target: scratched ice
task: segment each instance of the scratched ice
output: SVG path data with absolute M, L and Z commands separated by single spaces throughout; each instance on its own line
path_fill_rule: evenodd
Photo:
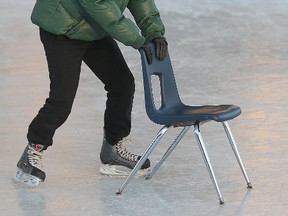
M 54 139 L 54 146 L 44 153 L 43 161 L 47 175 L 47 180 L 34 190 L 23 188 L 13 184 L 11 177 L 15 171 L 17 162 L 26 144 L 26 133 L 27 127 L 47 96 L 49 83 L 46 62 L 37 27 L 31 24 L 29 17 L 35 1 L 0 0 L 0 123 L 1 151 L 0 164 L 0 215 L 18 216 L 99 215 L 164 215 L 202 216 L 213 215 L 225 216 L 238 215 L 253 216 L 272 215 L 283 216 L 287 214 L 288 192 L 287 157 L 288 105 L 287 94 L 288 78 L 288 28 L 287 19 L 288 9 L 287 0 L 236 0 L 232 1 L 220 0 L 188 0 L 184 1 L 156 0 L 166 27 L 166 35 L 180 94 L 186 104 L 223 103 L 233 103 L 242 107 L 242 115 L 230 123 L 246 169 L 254 187 L 251 191 L 247 190 L 244 179 L 227 141 L 221 125 L 214 123 L 203 125 L 202 135 L 207 146 L 218 182 L 225 200 L 225 205 L 220 206 L 214 189 L 192 132 L 188 133 L 175 150 L 151 180 L 133 179 L 120 197 L 114 194 L 125 179 L 104 177 L 99 174 L 100 162 L 99 158 L 102 136 L 103 113 L 106 95 L 100 82 L 96 79 L 84 64 L 79 89 L 71 115 L 68 120 L 57 132 Z M 145 113 L 139 52 L 134 49 L 120 45 L 136 80 L 136 91 L 133 112 L 133 129 L 130 137 L 133 141 L 129 149 L 141 154 L 160 127 L 149 121 Z M 150 158 L 153 164 L 159 159 L 169 141 L 158 147 Z M 172 138 L 173 133 L 166 138 Z

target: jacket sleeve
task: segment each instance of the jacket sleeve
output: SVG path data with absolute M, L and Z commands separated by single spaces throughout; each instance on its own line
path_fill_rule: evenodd
M 114 0 L 79 0 L 79 3 L 83 9 L 87 20 L 91 23 L 92 26 L 95 25 L 99 26 L 105 30 L 109 34 L 114 38 L 119 41 L 128 46 L 131 46 L 137 49 L 145 42 L 145 38 L 139 34 L 139 30 L 137 26 L 129 19 L 124 17 Z
M 163 36 L 165 32 L 165 28 L 163 23 L 160 17 L 160 14 L 155 4 L 154 0 L 130 0 L 128 6 L 128 8 L 133 16 L 138 26 L 141 30 L 141 34 L 145 37 L 147 41 L 149 41 L 154 38 Z

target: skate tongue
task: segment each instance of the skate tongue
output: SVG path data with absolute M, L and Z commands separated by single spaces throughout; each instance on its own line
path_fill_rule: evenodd
M 44 147 L 43 145 L 39 144 L 29 143 L 29 144 L 35 151 L 39 152 L 43 151 Z

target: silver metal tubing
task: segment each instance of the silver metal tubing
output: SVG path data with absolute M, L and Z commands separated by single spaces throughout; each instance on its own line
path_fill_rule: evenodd
M 180 141 L 184 136 L 191 126 L 184 126 L 183 128 L 171 145 L 169 147 L 161 159 L 154 167 L 151 172 L 147 177 L 147 179 L 153 178 L 152 177 L 164 162 L 172 152 L 178 144 Z
M 159 142 L 164 135 L 166 133 L 170 126 L 166 126 L 162 127 L 156 136 L 146 150 L 139 161 L 137 162 L 135 166 L 132 170 L 131 172 L 122 185 L 119 190 L 116 194 L 118 195 L 121 194 L 127 185 L 132 179 L 143 164 L 152 152 Z
M 231 131 L 227 121 L 223 121 L 222 124 L 231 146 L 236 158 L 241 169 L 245 179 L 247 183 L 247 187 L 250 188 L 252 188 L 252 185 L 245 170 L 243 163 L 238 150 L 236 143 L 234 139 Z
M 202 136 L 199 129 L 199 124 L 195 124 L 194 127 L 194 133 L 199 145 L 200 150 L 206 166 L 209 174 L 213 183 L 219 198 L 219 202 L 220 204 L 224 204 L 224 201 L 217 182 L 212 166 L 210 161 L 209 156 L 206 149 Z

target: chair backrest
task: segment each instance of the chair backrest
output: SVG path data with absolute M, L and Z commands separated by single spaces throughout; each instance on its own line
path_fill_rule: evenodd
M 163 61 L 158 60 L 155 54 L 155 48 L 154 44 L 150 43 L 150 45 L 152 48 L 153 55 L 153 59 L 152 64 L 148 64 L 144 50 L 140 49 L 142 65 L 143 79 L 145 95 L 145 101 L 146 111 L 150 119 L 155 122 L 152 116 L 162 113 L 166 114 L 173 111 L 178 106 L 184 106 L 180 99 L 175 79 L 172 66 L 170 59 L 168 51 L 167 54 Z M 155 99 L 153 93 L 153 84 L 151 80 L 152 76 L 156 76 L 159 78 L 160 90 L 160 107 L 156 109 L 155 103 Z

